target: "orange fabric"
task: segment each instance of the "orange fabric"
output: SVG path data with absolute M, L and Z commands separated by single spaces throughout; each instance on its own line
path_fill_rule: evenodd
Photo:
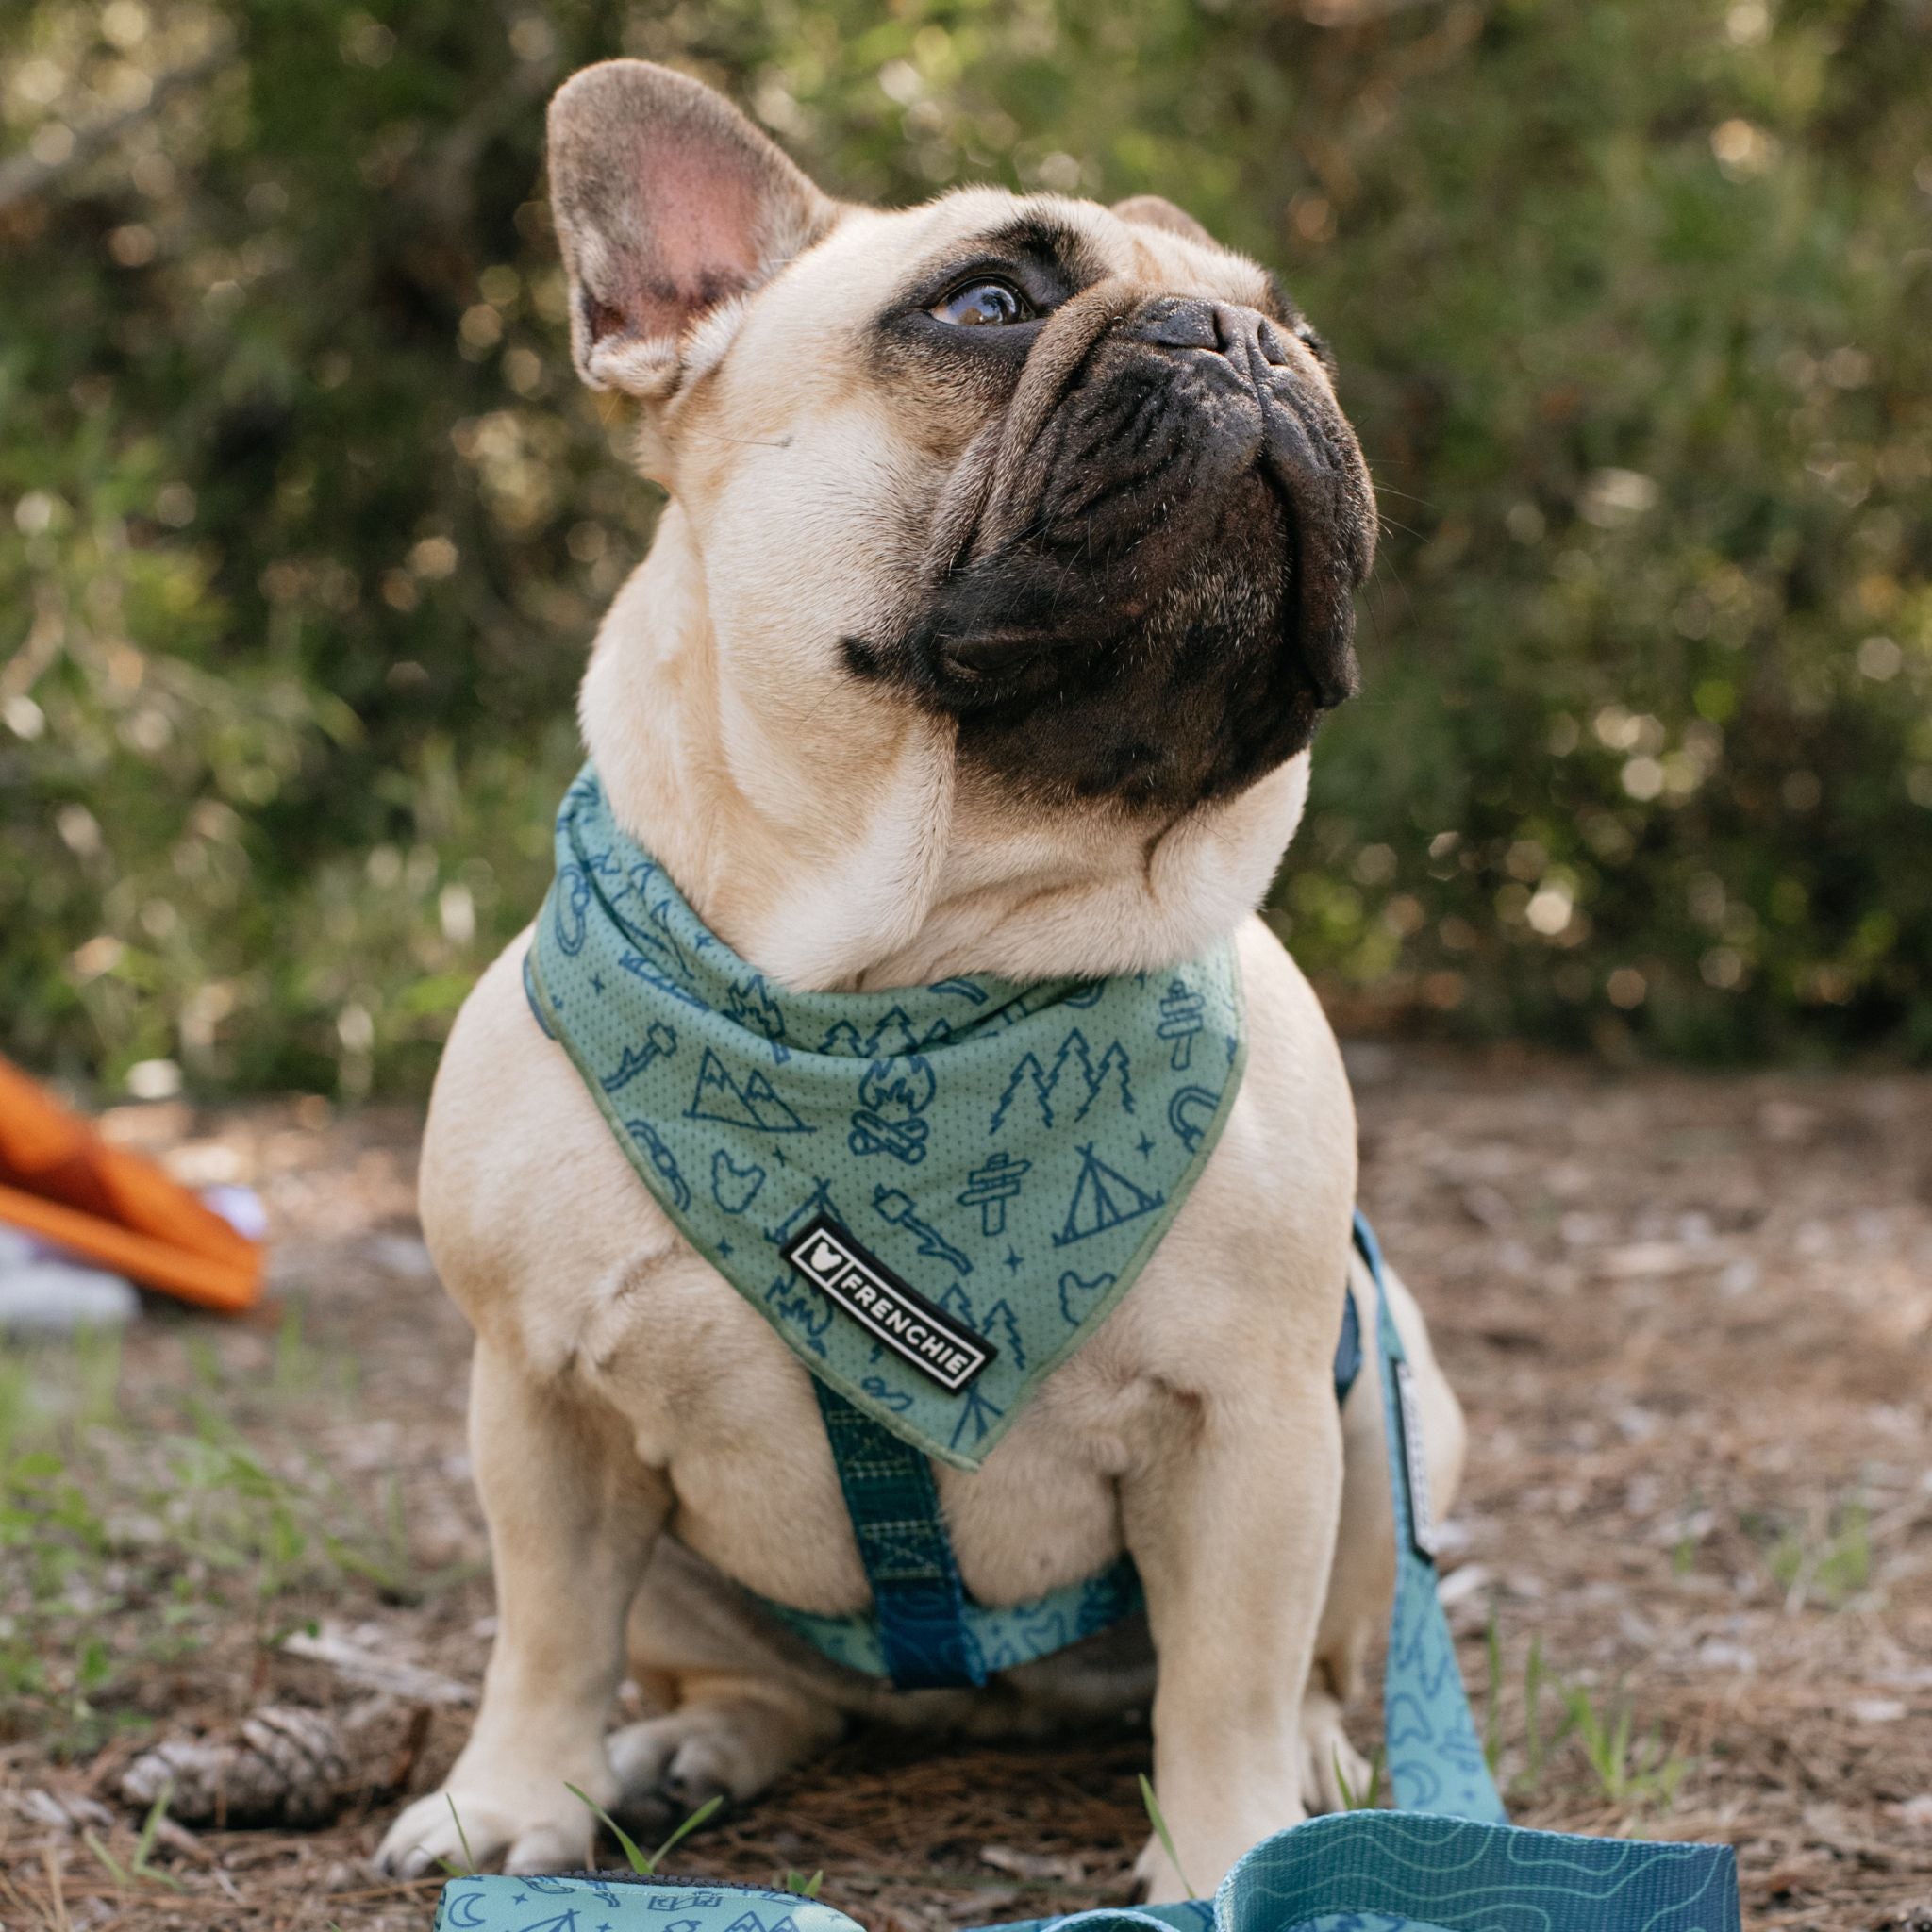
M 9 1063 L 0 1058 L 0 1218 L 119 1270 L 145 1284 L 204 1306 L 226 1309 L 248 1307 L 259 1298 L 264 1257 L 261 1244 L 244 1238 L 150 1160 L 108 1144 L 95 1130 Z

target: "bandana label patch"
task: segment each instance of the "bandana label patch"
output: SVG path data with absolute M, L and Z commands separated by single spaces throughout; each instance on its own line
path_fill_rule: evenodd
M 947 1391 L 957 1393 L 974 1378 L 998 1353 L 991 1344 L 913 1290 L 836 1222 L 822 1214 L 808 1222 L 781 1251 L 784 1259 L 879 1341 Z

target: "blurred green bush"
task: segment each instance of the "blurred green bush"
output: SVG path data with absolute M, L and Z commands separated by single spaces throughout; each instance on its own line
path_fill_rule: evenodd
M 541 174 L 541 102 L 571 66 L 620 50 L 677 62 L 724 84 L 836 191 L 906 200 L 974 177 L 1107 196 L 1158 189 L 1277 268 L 1335 344 L 1389 522 L 1362 639 L 1368 691 L 1324 732 L 1312 813 L 1277 894 L 1279 926 L 1351 1023 L 1424 1015 L 1438 1024 L 1708 1057 L 1932 1047 L 1932 8 L 1924 0 L 710 0 L 665 6 L 441 0 L 354 7 L 328 0 L 16 0 L 0 25 L 0 1039 L 32 1064 L 120 1084 L 420 1090 L 468 980 L 535 908 L 547 870 L 549 810 L 575 760 L 570 700 L 595 617 L 647 542 L 655 504 L 623 465 L 624 423 L 573 383 Z

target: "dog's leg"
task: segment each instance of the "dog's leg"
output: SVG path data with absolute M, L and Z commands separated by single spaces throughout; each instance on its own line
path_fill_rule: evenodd
M 476 1480 L 491 1534 L 499 1624 L 475 1729 L 442 1790 L 411 1805 L 391 1826 L 376 1857 L 383 1869 L 408 1877 L 466 1855 L 517 1871 L 551 1871 L 588 1864 L 595 1821 L 568 1785 L 608 1807 L 618 1793 L 603 1734 L 624 1663 L 625 1618 L 669 1505 L 669 1491 L 637 1462 L 624 1436 L 586 1408 L 564 1403 L 536 1388 L 487 1341 L 478 1341 L 473 1373 L 470 1441 Z
M 1262 1380 L 1244 1374 L 1237 1387 L 1194 1397 L 1158 1457 L 1122 1485 L 1124 1528 L 1145 1586 L 1159 1674 L 1153 1715 L 1157 1793 L 1178 1856 L 1179 1871 L 1155 1835 L 1136 1868 L 1148 1898 L 1159 1904 L 1211 1891 L 1233 1862 L 1260 1839 L 1303 1818 L 1300 1714 L 1332 1557 L 1341 1489 L 1341 1435 L 1325 1362 L 1310 1358 Z
M 675 1824 L 714 1795 L 741 1803 L 756 1796 L 785 1773 L 837 1740 L 846 1723 L 841 1674 L 779 1633 L 750 1598 L 682 1545 L 667 1537 L 658 1541 L 630 1611 L 628 1643 L 632 1677 L 661 1688 L 663 1711 L 614 1733 L 608 1744 L 625 1813 L 650 1830 Z
M 1375 1348 L 1377 1312 L 1374 1286 L 1363 1262 L 1355 1258 L 1350 1280 L 1364 1344 L 1364 1363 L 1343 1410 L 1344 1482 L 1335 1559 L 1316 1645 L 1316 1659 L 1302 1711 L 1304 1800 L 1311 1810 L 1334 1810 L 1362 1799 L 1371 1773 L 1341 1727 L 1343 1707 L 1362 1693 L 1365 1657 L 1387 1629 L 1395 1583 L 1395 1553 L 1381 1379 Z M 1451 1508 L 1460 1478 L 1467 1434 L 1460 1407 L 1437 1361 L 1421 1310 L 1393 1269 L 1384 1268 L 1390 1305 L 1411 1368 L 1421 1407 L 1431 1501 L 1439 1518 Z

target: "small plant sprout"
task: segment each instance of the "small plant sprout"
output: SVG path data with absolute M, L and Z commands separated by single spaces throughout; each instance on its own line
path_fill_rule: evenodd
M 441 1859 L 437 1861 L 447 1876 L 451 1878 L 472 1877 L 476 1875 L 476 1863 L 465 1830 L 452 1796 L 445 1792 L 445 1801 L 448 1806 L 462 1854 L 462 1862 L 460 1866 L 449 1859 Z
M 809 1899 L 819 1898 L 824 1875 L 823 1869 L 816 1870 L 808 1876 L 788 1867 L 783 1875 L 778 1889 L 794 1895 Z
M 1143 1804 L 1158 1839 L 1179 1877 L 1186 1892 L 1191 1897 L 1198 1895 L 1180 1862 L 1175 1845 L 1160 1807 L 1153 1785 L 1144 1772 L 1139 1779 Z
M 1359 1796 L 1353 1789 L 1339 1750 L 1334 1753 L 1333 1767 L 1345 1809 L 1351 1811 L 1379 1808 L 1384 1769 L 1384 1755 L 1379 1747 L 1370 1762 L 1368 1783 Z
M 1823 1531 L 1808 1535 L 1787 1529 L 1767 1553 L 1767 1564 L 1777 1586 L 1785 1592 L 1785 1613 L 1798 1615 L 1809 1599 L 1836 1611 L 1868 1586 L 1871 1571 L 1869 1513 L 1861 1503 L 1850 1502 L 1835 1512 Z
M 1670 1805 L 1690 1764 L 1674 1752 L 1667 1751 L 1657 1726 L 1641 1741 L 1634 1738 L 1634 1712 L 1628 1700 L 1620 1692 L 1611 1693 L 1600 1707 L 1586 1686 L 1572 1684 L 1561 1687 L 1566 1732 L 1574 1733 L 1606 1799 L 1616 1806 Z
M 1545 1672 L 1540 1635 L 1531 1639 L 1524 1672 L 1525 1738 L 1525 1768 L 1520 1782 L 1524 1790 L 1534 1791 L 1542 1779 L 1545 1757 L 1545 1747 L 1541 1707 Z
M 647 1855 L 604 1808 L 575 1784 L 567 1784 L 566 1789 L 591 1811 L 616 1840 L 634 1874 L 640 1876 L 653 1876 L 669 1854 L 680 1841 L 708 1820 L 724 1802 L 722 1796 L 714 1795 L 690 1814 L 652 1854 Z
M 1492 1777 L 1496 1775 L 1501 1755 L 1501 1699 L 1504 1671 L 1499 1625 L 1493 1609 L 1487 1623 L 1485 1637 L 1486 1688 L 1483 1733 L 1483 1749 L 1486 1764 Z
M 84 1841 L 120 1887 L 132 1890 L 141 1880 L 151 1880 L 176 1892 L 183 1889 L 178 1879 L 152 1866 L 150 1860 L 173 1791 L 173 1784 L 164 1785 L 146 1813 L 129 1863 L 125 1868 L 92 1831 L 84 1832 Z

